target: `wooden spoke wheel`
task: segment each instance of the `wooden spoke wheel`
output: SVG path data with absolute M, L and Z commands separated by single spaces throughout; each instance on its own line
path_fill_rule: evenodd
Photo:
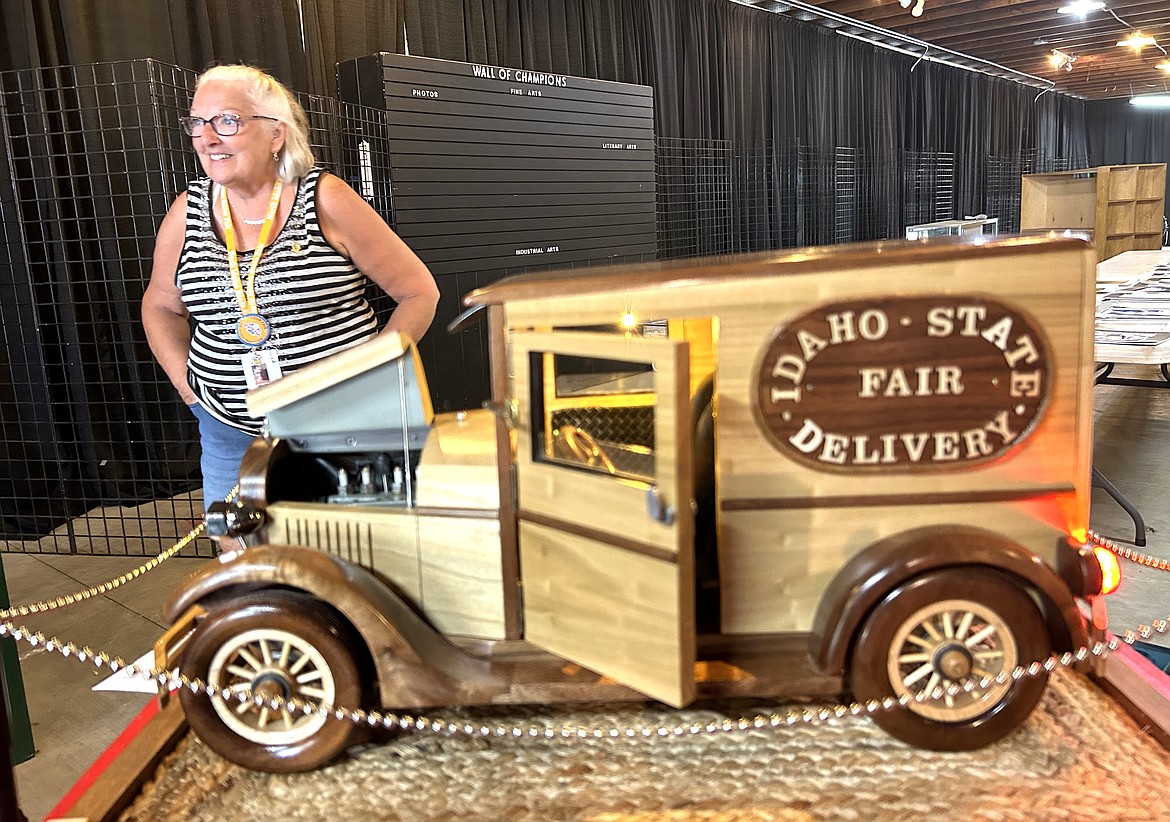
M 1010 678 L 1012 670 L 1049 657 L 1051 651 L 1046 626 L 1039 610 L 1027 594 L 1009 578 L 992 570 L 953 569 L 926 574 L 897 588 L 872 611 L 855 643 L 848 677 L 856 699 L 864 701 L 906 695 L 913 697 L 958 687 L 958 692 L 874 713 L 874 721 L 892 735 L 915 746 L 939 750 L 973 750 L 996 741 L 1020 725 L 1036 706 L 1047 684 L 1048 674 Z M 1001 674 L 1009 675 L 1006 681 L 980 684 Z
M 181 659 L 182 673 L 210 684 L 220 692 L 211 697 L 183 689 L 179 696 L 190 726 L 207 745 L 228 760 L 254 770 L 284 773 L 315 769 L 333 759 L 352 742 L 356 728 L 353 722 L 314 712 L 308 713 L 237 701 L 233 695 L 246 692 L 268 698 L 277 697 L 333 707 L 361 708 L 363 692 L 360 670 L 350 649 L 356 641 L 330 610 L 306 597 L 279 591 L 261 591 L 229 601 L 203 618 Z M 223 690 L 231 691 L 232 698 L 223 699 Z

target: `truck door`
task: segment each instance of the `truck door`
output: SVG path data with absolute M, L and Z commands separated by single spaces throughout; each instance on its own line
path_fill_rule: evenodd
M 694 700 L 695 635 L 691 455 L 688 348 L 685 342 L 610 334 L 563 332 L 513 334 L 511 354 L 516 418 L 516 457 L 519 547 L 525 637 L 534 644 L 677 707 Z

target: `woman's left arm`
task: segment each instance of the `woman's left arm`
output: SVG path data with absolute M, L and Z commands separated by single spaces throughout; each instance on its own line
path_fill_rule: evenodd
M 362 273 L 384 290 L 397 304 L 384 330 L 400 331 L 416 341 L 422 337 L 433 320 L 439 296 L 437 285 L 425 263 L 405 244 L 368 203 L 343 181 L 334 175 L 326 173 L 321 175 L 317 195 L 317 210 L 322 231 L 330 244 L 354 263 Z

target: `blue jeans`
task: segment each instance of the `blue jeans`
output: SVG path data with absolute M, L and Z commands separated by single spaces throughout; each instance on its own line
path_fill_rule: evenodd
M 203 480 L 203 495 L 205 511 L 211 502 L 224 500 L 238 481 L 240 463 L 245 450 L 255 437 L 251 434 L 228 425 L 213 417 L 199 402 L 188 407 L 198 421 L 202 453 L 200 463 Z

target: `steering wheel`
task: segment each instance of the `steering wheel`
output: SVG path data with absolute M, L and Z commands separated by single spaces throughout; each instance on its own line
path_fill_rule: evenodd
M 616 475 L 616 468 L 613 462 L 593 436 L 584 430 L 574 425 L 562 425 L 559 430 L 563 441 L 574 457 L 587 466 L 592 467 L 599 463 L 612 475 Z

